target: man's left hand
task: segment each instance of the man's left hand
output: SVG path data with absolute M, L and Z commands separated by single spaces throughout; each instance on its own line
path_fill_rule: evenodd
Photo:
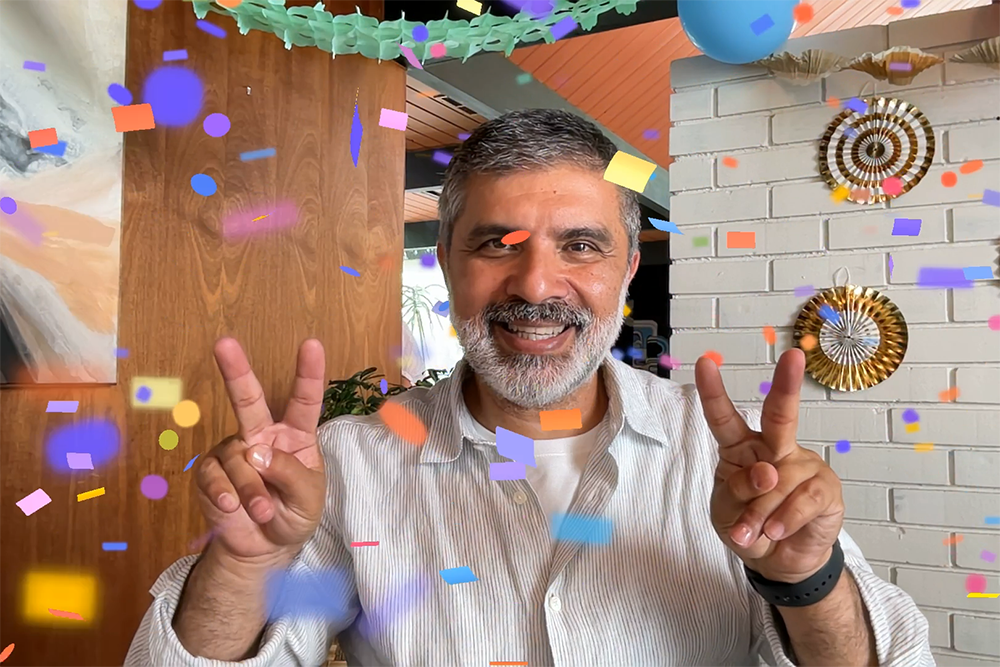
M 751 569 L 772 580 L 794 583 L 804 580 L 822 568 L 829 559 L 842 526 L 844 510 L 840 480 L 819 455 L 798 445 L 796 437 L 800 393 L 806 359 L 800 350 L 792 349 L 782 355 L 775 370 L 772 385 L 763 404 L 760 432 L 751 430 L 734 407 L 725 390 L 718 367 L 710 358 L 702 357 L 696 364 L 695 377 L 706 420 L 719 445 L 719 457 L 711 503 L 712 522 L 721 539 Z

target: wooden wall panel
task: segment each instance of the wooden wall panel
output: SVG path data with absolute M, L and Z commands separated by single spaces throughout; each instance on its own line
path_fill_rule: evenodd
M 0 537 L 2 544 L 0 647 L 15 642 L 9 665 L 119 665 L 150 599 L 148 591 L 155 579 L 204 529 L 183 465 L 236 428 L 212 356 L 212 343 L 221 335 L 233 335 L 243 343 L 276 413 L 289 393 L 298 343 L 309 336 L 319 337 L 327 351 L 327 378 L 341 378 L 369 365 L 392 369 L 389 380 L 400 380 L 390 349 L 399 344 L 405 134 L 377 127 L 380 108 L 405 109 L 405 72 L 397 64 L 297 48 L 287 51 L 280 39 L 256 31 L 241 37 L 234 22 L 211 14 L 209 20 L 228 29 L 224 41 L 199 32 L 189 3 L 169 2 L 149 13 L 130 3 L 126 86 L 140 99 L 143 78 L 162 62 L 162 51 L 186 47 L 190 59 L 183 64 L 197 72 L 207 88 L 203 113 L 224 112 L 233 125 L 226 138 L 207 137 L 199 123 L 126 135 L 120 343 L 131 355 L 120 361 L 118 386 L 8 388 L 0 392 Z M 100 581 L 101 611 L 90 625 L 63 629 L 28 627 L 21 619 L 18 588 L 26 571 L 45 564 L 95 573 Z M 113 419 L 122 431 L 122 451 L 115 461 L 96 471 L 57 476 L 44 464 L 44 435 L 58 425 L 93 417 Z M 168 412 L 135 411 L 129 405 L 129 379 L 137 375 L 181 377 L 187 397 L 200 404 L 202 420 L 190 429 L 177 428 Z M 298 225 L 284 232 L 224 243 L 219 222 L 228 210 L 292 198 L 300 210 Z M 139 482 L 147 474 L 161 474 L 171 483 L 167 498 L 154 502 L 140 495 Z M 353 167 L 348 144 L 355 98 L 364 128 L 359 166 Z M 41 486 L 53 503 L 27 518 L 14 503 Z M 329 11 L 381 15 L 381 2 L 326 2 Z M 189 178 L 199 172 L 210 174 L 220 186 L 216 195 L 204 199 L 191 190 Z M 77 415 L 45 414 L 48 400 L 79 400 Z M 169 427 L 180 433 L 180 446 L 169 452 L 157 447 L 158 434 Z M 277 157 L 243 163 L 240 152 L 275 146 Z M 76 494 L 102 485 L 107 495 L 78 504 Z M 103 541 L 128 541 L 126 552 L 102 552 Z M 361 278 L 340 271 L 341 264 L 359 270 Z

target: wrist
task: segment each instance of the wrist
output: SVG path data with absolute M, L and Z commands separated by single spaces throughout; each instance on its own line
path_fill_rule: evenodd
M 230 583 L 238 585 L 255 584 L 265 581 L 271 572 L 287 569 L 294 559 L 297 552 L 293 553 L 284 552 L 254 557 L 241 557 L 230 553 L 217 542 L 213 542 L 207 548 L 202 559 L 206 572 L 210 573 L 213 579 L 224 585 Z

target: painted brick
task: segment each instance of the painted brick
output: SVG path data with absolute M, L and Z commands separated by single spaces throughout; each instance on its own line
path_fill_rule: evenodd
M 904 363 L 888 378 L 880 384 L 860 392 L 849 392 L 831 391 L 831 399 L 835 401 L 921 402 L 937 402 L 940 391 L 948 385 L 948 367 L 915 366 Z
M 948 161 L 953 163 L 976 159 L 986 160 L 1000 158 L 1000 121 L 993 121 L 985 124 L 949 129 L 947 146 Z
M 721 257 L 743 255 L 769 255 L 822 250 L 822 221 L 815 218 L 806 220 L 788 220 L 722 225 L 718 226 L 718 255 Z M 755 248 L 727 248 L 727 235 L 729 231 L 750 232 L 755 233 Z
M 975 8 L 919 17 L 907 20 L 891 22 L 888 26 L 888 47 L 901 46 L 912 46 L 924 50 L 967 41 L 980 41 L 996 35 L 995 28 L 1000 22 L 1000 7 L 992 6 Z
M 897 448 L 854 446 L 846 453 L 831 456 L 831 466 L 842 480 L 859 481 L 921 483 L 946 485 L 949 481 L 947 463 L 947 452 L 938 450 L 927 452 L 919 452 Z
M 713 116 L 713 88 L 704 88 L 685 92 L 673 93 L 670 97 L 670 117 L 673 122 L 707 118 Z
M 834 273 L 842 266 L 849 268 L 852 284 L 876 287 L 885 284 L 886 256 L 881 254 L 858 254 L 854 253 L 789 259 L 776 259 L 773 263 L 773 290 L 794 290 L 795 286 L 812 285 L 818 290 L 832 285 Z M 841 272 L 838 278 L 842 280 L 845 272 Z
M 679 328 L 712 327 L 713 323 L 714 298 L 672 298 L 669 303 L 670 313 L 670 322 L 672 327 Z
M 772 216 L 776 218 L 808 215 L 817 213 L 848 213 L 857 210 L 840 202 L 836 202 L 831 197 L 832 190 L 824 181 L 817 181 L 785 183 L 772 186 Z M 815 175 L 813 172 L 805 175 Z
M 864 90 L 866 94 L 873 90 L 873 85 L 877 86 L 878 82 L 874 81 L 871 76 L 866 73 L 852 70 L 844 70 L 828 75 L 825 80 L 827 98 L 837 98 L 842 103 L 858 95 Z
M 685 333 L 674 333 L 670 340 L 670 356 L 685 363 L 693 363 L 707 351 L 713 350 L 722 355 L 725 364 L 760 364 L 767 363 L 767 347 L 762 337 L 754 333 L 729 333 L 699 332 Z
M 1000 488 L 1000 452 L 956 450 L 951 453 L 953 459 L 955 484 L 959 486 L 970 486 L 992 488 Z
M 936 651 L 932 651 L 932 656 L 939 667 L 996 667 L 996 663 L 993 659 L 989 658 L 976 659 L 976 657 L 967 654 L 963 655 L 957 654 L 953 652 L 944 650 Z
M 1000 211 L 993 207 L 984 205 L 980 202 L 966 206 L 952 208 L 953 228 L 953 237 L 955 241 L 980 240 L 994 240 L 1000 237 Z
M 891 572 L 891 568 L 887 565 L 869 562 L 869 566 L 872 570 L 874 574 L 884 581 L 892 584 Z
M 929 627 L 929 639 L 931 646 L 948 648 L 951 646 L 950 637 L 950 625 L 948 614 L 944 611 L 921 608 L 920 610 L 927 619 Z
M 670 83 L 674 91 L 701 85 L 751 78 L 762 78 L 768 75 L 768 71 L 758 66 L 726 64 L 703 55 L 670 61 Z
M 696 227 L 685 226 L 681 236 L 671 232 L 670 247 L 670 255 L 673 260 L 708 257 L 713 257 L 715 244 L 715 230 L 714 226 Z M 709 241 L 707 245 L 697 247 L 694 243 L 694 239 L 700 237 L 708 237 Z
M 1000 368 L 996 367 L 977 366 L 975 367 L 962 367 L 957 370 L 956 377 L 956 386 L 960 392 L 957 398 L 958 403 L 1000 404 Z M 1000 464 L 995 468 L 1000 472 Z M 995 344 L 1000 346 L 1000 339 Z
M 952 289 L 953 307 L 953 314 L 955 322 L 976 322 L 985 324 L 989 317 L 1000 313 L 1000 298 L 994 285 L 982 284 L 969 289 Z
M 794 106 L 823 101 L 821 81 L 817 81 L 804 85 L 797 85 L 775 78 L 769 78 L 725 85 L 718 87 L 718 111 L 720 116 L 725 116 Z
M 934 290 L 921 288 L 901 289 L 892 288 L 885 290 L 886 295 L 896 304 L 906 319 L 908 325 L 923 323 L 942 323 L 948 321 L 947 297 L 946 290 Z
M 899 212 L 882 209 L 867 213 L 831 217 L 828 224 L 829 232 L 829 245 L 830 249 L 887 248 L 894 246 L 919 245 L 947 241 L 947 222 L 946 207 L 928 207 L 916 209 L 908 209 L 905 214 Z M 892 236 L 895 218 L 921 219 L 920 235 L 916 236 Z
M 746 148 L 762 147 L 766 145 L 768 116 L 759 115 L 691 123 L 684 123 L 670 129 L 669 146 L 671 155 L 676 156 L 688 154 L 724 151 Z
M 835 118 L 839 111 L 824 104 L 775 114 L 771 117 L 772 141 L 775 144 L 783 144 L 810 141 L 818 141 L 831 121 Z
M 930 489 L 903 489 L 897 488 L 892 491 L 894 520 L 900 523 L 931 524 L 951 529 L 984 527 L 984 517 L 996 514 L 1000 499 L 1000 493 L 994 493 L 963 490 L 950 491 Z M 996 590 L 995 586 L 989 590 Z
M 972 42 L 949 49 L 945 53 L 946 60 L 943 64 L 945 84 L 955 84 L 993 80 L 1000 78 L 1000 72 L 994 69 L 977 64 L 950 62 L 951 56 L 969 47 L 974 46 L 976 42 Z
M 760 384 L 765 381 L 772 381 L 774 370 L 773 366 L 761 368 L 728 368 L 725 364 L 722 368 L 722 376 L 728 394 L 733 401 L 752 402 L 762 402 L 766 396 L 760 393 Z M 807 378 L 803 385 L 800 396 L 803 401 L 826 399 L 826 392 L 823 386 Z M 822 446 L 816 446 L 815 449 L 822 449 Z
M 916 407 L 920 415 L 920 431 L 907 434 L 902 417 L 905 408 L 892 408 L 892 427 L 893 441 L 901 443 L 917 443 L 930 442 L 939 444 L 1000 446 L 1000 421 L 995 410 L 987 409 L 960 408 L 949 406 L 945 407 Z
M 896 583 L 913 598 L 917 604 L 938 607 L 945 607 L 973 611 L 995 611 L 1000 609 L 1000 599 L 978 599 L 966 597 L 965 580 L 969 573 L 938 569 L 920 569 L 903 566 L 896 568 Z M 986 575 L 988 591 L 996 591 L 1000 576 Z
M 841 485 L 845 507 L 845 517 L 850 519 L 889 520 L 889 496 L 887 488 L 873 486 L 852 484 L 846 482 Z
M 888 34 L 885 26 L 871 25 L 842 30 L 835 32 L 823 33 L 792 39 L 781 47 L 781 51 L 787 51 L 796 55 L 801 55 L 805 50 L 812 49 L 832 50 L 845 57 L 850 58 L 860 56 L 867 52 L 876 53 L 888 47 Z
M 974 328 L 967 327 L 931 328 L 922 328 L 910 327 L 908 346 L 905 358 L 906 362 L 941 362 L 945 363 L 966 362 L 1000 362 L 1000 345 L 997 340 L 997 333 L 983 326 Z
M 741 220 L 747 220 L 766 217 L 768 189 L 761 187 L 693 193 L 683 193 L 672 196 L 670 200 L 672 221 L 679 226 L 687 224 Z
M 938 126 L 994 119 L 997 115 L 995 95 L 984 94 L 983 86 L 974 84 L 943 88 L 923 90 L 907 94 L 906 99 L 924 113 L 932 126 Z
M 928 530 L 896 526 L 851 522 L 845 522 L 844 528 L 862 549 L 866 559 L 870 559 L 898 563 L 945 566 L 949 565 L 949 547 L 942 542 L 949 536 L 947 532 L 940 530 Z
M 693 365 L 688 368 L 684 368 L 672 370 L 670 375 L 670 379 L 682 385 L 695 384 L 694 372 Z
M 793 292 L 786 294 L 777 294 L 757 295 L 751 298 L 743 297 L 721 297 L 719 326 L 723 328 L 736 327 L 792 326 L 800 310 L 807 300 L 803 297 L 796 297 Z
M 832 441 L 846 439 L 853 443 L 860 442 L 885 442 L 887 438 L 887 415 L 885 410 L 858 407 L 846 408 L 804 405 L 800 410 L 798 436 L 802 440 L 821 441 Z
M 1000 179 L 1000 162 L 986 162 L 981 169 L 971 174 L 965 175 L 959 174 L 957 165 L 940 166 L 932 167 L 924 178 L 909 192 L 898 198 L 891 200 L 890 207 L 903 213 L 908 207 L 932 204 L 970 202 L 969 194 L 982 194 L 985 188 L 996 189 Z M 941 185 L 941 175 L 946 171 L 952 171 L 958 175 L 958 184 L 950 188 Z
M 955 564 L 959 567 L 977 570 L 1000 572 L 1000 534 L 984 532 L 964 532 L 962 541 L 955 545 Z M 991 562 L 982 558 L 983 551 L 989 551 L 998 556 Z
M 725 167 L 720 156 L 718 168 L 719 185 L 724 186 L 751 184 L 780 181 L 812 175 L 817 170 L 817 148 L 815 144 L 810 144 L 779 149 L 777 148 L 731 155 L 737 160 L 737 167 Z
M 997 258 L 997 250 L 987 245 L 940 246 L 901 250 L 893 250 L 892 256 L 894 262 L 893 273 L 889 281 L 893 284 L 916 284 L 920 269 L 924 267 L 951 267 L 992 266 Z M 930 291 L 938 288 L 922 288 Z
M 717 261 L 707 262 L 689 261 L 672 263 L 669 270 L 670 289 L 672 294 L 711 294 L 753 292 L 766 290 L 767 261 Z
M 954 648 L 959 651 L 1000 657 L 1000 642 L 998 638 L 1000 634 L 1000 619 L 959 614 L 953 616 L 954 642 Z
M 690 157 L 674 161 L 669 167 L 670 188 L 671 192 L 680 192 L 689 190 L 704 189 L 712 186 L 712 176 L 713 162 L 712 158 L 698 158 Z

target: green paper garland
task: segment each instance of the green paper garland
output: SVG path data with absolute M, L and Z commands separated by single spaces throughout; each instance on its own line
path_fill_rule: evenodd
M 401 56 L 400 44 L 411 48 L 419 61 L 423 62 L 433 44 L 444 43 L 450 57 L 460 57 L 464 61 L 479 51 L 504 51 L 508 57 L 518 42 L 531 42 L 543 39 L 548 43 L 555 42 L 548 28 L 570 15 L 582 29 L 589 30 L 595 26 L 599 15 L 612 9 L 625 16 L 635 11 L 638 0 L 555 0 L 555 12 L 545 18 L 536 20 L 525 10 L 513 18 L 494 16 L 488 13 L 475 17 L 471 21 L 443 19 L 427 22 L 429 38 L 421 43 L 412 39 L 412 30 L 421 23 L 401 19 L 383 22 L 360 13 L 333 16 L 320 2 L 313 7 L 286 8 L 283 0 L 245 0 L 234 8 L 222 7 L 209 0 L 194 0 L 192 4 L 197 17 L 203 20 L 209 12 L 235 17 L 241 34 L 247 34 L 251 29 L 271 32 L 283 40 L 287 49 L 312 46 L 334 54 L 359 54 L 372 59 L 391 60 Z

